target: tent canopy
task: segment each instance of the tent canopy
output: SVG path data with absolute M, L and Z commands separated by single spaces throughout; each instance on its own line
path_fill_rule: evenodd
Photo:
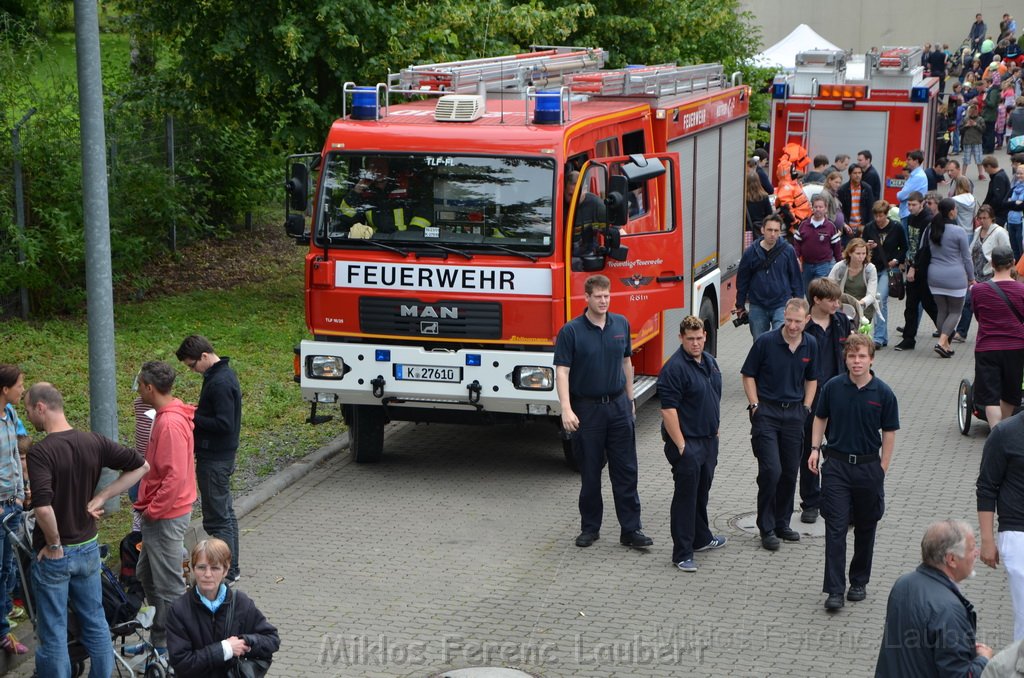
M 795 68 L 795 60 L 797 53 L 809 50 L 841 49 L 834 44 L 820 35 L 806 24 L 800 24 L 790 34 L 774 45 L 766 49 L 754 57 L 755 62 L 760 66 L 771 67 L 779 67 L 792 72 Z

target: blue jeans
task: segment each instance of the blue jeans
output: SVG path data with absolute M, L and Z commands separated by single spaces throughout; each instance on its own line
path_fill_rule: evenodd
M 754 339 L 771 330 L 780 328 L 784 323 L 784 305 L 778 307 L 774 309 L 769 309 L 750 302 L 748 312 L 750 333 Z
M 803 286 L 805 291 L 807 290 L 811 281 L 817 278 L 823 278 L 828 276 L 835 264 L 835 262 L 831 260 L 825 262 L 811 263 L 804 262 L 802 272 Z
M 1015 261 L 1019 260 L 1022 254 L 1022 233 L 1024 230 L 1021 223 L 1014 224 L 1012 223 L 1007 223 L 1006 227 L 1009 236 L 1011 247 L 1013 251 Z
M 238 556 L 239 552 L 237 519 L 234 512 L 230 487 L 230 478 L 235 468 L 235 459 L 205 459 L 197 456 L 196 465 L 197 486 L 200 493 L 203 527 L 207 534 L 225 541 L 231 549 L 231 564 L 227 575 L 230 580 L 239 574 Z
M 12 606 L 11 598 L 9 594 L 18 576 L 15 548 L 5 534 L 0 549 L 0 639 L 11 631 L 7 615 L 11 612 Z M 0 515 L 0 520 L 5 519 L 10 515 L 15 514 L 6 525 L 17 535 L 22 521 L 22 508 L 16 504 L 4 506 Z
M 889 282 L 888 269 L 884 268 L 878 274 L 877 292 L 878 298 L 878 304 L 873 319 L 874 330 L 873 331 L 873 338 L 874 342 L 883 346 L 888 345 L 887 312 L 888 314 Z
M 69 602 L 73 608 L 80 625 L 80 641 L 90 655 L 90 678 L 109 678 L 114 666 L 113 646 L 103 607 L 98 543 L 95 539 L 84 544 L 65 547 L 63 558 L 34 560 L 32 564 L 33 586 L 38 614 L 37 633 L 40 643 L 36 651 L 36 670 L 38 675 L 50 678 L 70 678 L 71 670 L 67 647 L 67 615 Z
M 966 339 L 968 335 L 971 323 L 971 319 L 973 314 L 972 306 L 971 291 L 969 287 L 964 299 L 964 304 L 959 322 L 956 327 L 956 333 L 962 338 Z

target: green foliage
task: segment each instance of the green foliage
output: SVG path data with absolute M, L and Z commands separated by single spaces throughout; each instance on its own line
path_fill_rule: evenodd
M 477 57 L 528 49 L 530 44 L 599 45 L 612 51 L 612 64 L 722 61 L 731 71 L 755 52 L 761 39 L 749 13 L 740 12 L 738 0 L 709 3 L 702 0 L 650 0 L 641 11 L 633 0 L 530 0 L 326 0 L 298 7 L 273 0 L 221 0 L 217 2 L 155 3 L 144 0 L 116 0 L 135 34 L 158 37 L 172 46 L 175 87 L 195 105 L 222 120 L 240 121 L 240 111 L 259 133 L 288 147 L 315 147 L 342 108 L 342 85 L 347 81 L 370 84 L 384 80 L 387 72 L 408 64 Z

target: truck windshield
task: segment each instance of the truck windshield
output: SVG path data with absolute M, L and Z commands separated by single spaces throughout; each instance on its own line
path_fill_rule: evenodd
M 411 154 L 367 154 L 331 153 L 324 166 L 316 244 L 329 247 L 364 247 L 362 240 L 385 241 L 403 249 L 418 250 L 416 244 L 443 244 L 464 251 L 496 251 L 493 245 L 533 254 L 550 253 L 553 243 L 554 159 L 541 158 Z M 437 253 L 438 248 L 422 248 Z

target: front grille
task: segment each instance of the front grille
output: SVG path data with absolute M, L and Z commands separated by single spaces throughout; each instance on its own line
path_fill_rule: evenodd
M 502 335 L 502 304 L 491 302 L 442 301 L 428 303 L 415 299 L 373 298 L 363 297 L 359 305 L 359 318 L 361 331 L 368 333 L 431 338 L 474 339 L 499 339 Z

